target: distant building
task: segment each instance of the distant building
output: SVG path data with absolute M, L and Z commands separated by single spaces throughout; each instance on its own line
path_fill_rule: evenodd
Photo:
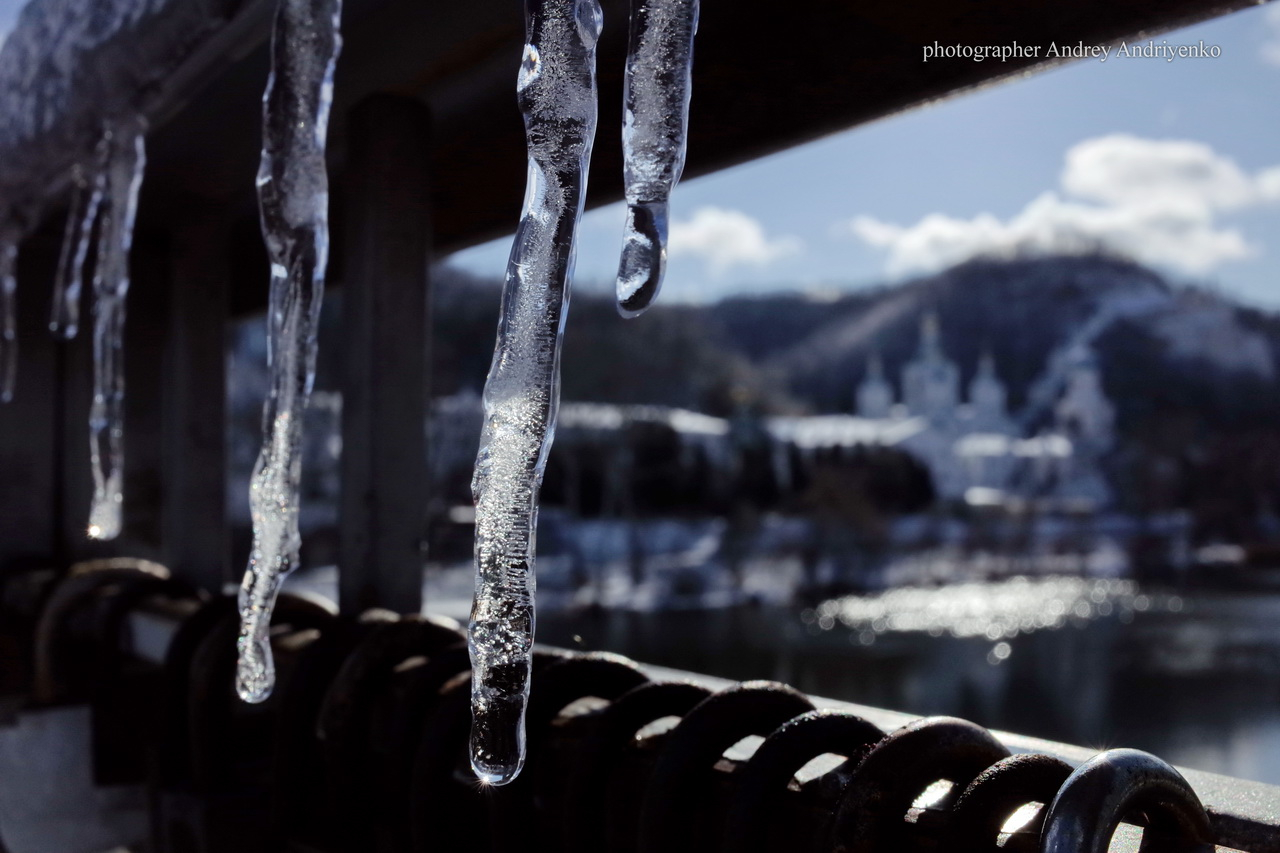
M 1055 421 L 1062 434 L 1071 442 L 1074 449 L 1070 468 L 1058 489 L 1064 496 L 1097 504 L 1106 503 L 1111 495 L 1101 469 L 1101 459 L 1114 445 L 1115 408 L 1106 397 L 1096 356 L 1092 349 L 1081 346 L 1073 349 L 1068 355 L 1068 369 L 1064 390 L 1054 409 Z
M 941 347 L 939 321 L 935 313 L 928 312 L 922 322 L 919 348 L 916 357 L 906 364 L 902 372 L 903 401 L 910 414 L 923 416 L 933 423 L 945 422 L 955 417 L 959 408 L 960 371 L 957 365 L 947 358 Z
M 866 376 L 856 391 L 857 413 L 866 418 L 877 419 L 890 418 L 893 402 L 893 388 L 884 376 L 882 361 L 878 353 L 874 353 L 868 363 Z
M 938 315 L 929 311 L 922 320 L 917 354 L 901 368 L 902 406 L 895 405 L 879 354 L 872 355 L 856 394 L 858 415 L 814 418 L 811 425 L 801 425 L 801 419 L 783 419 L 782 433 L 809 443 L 872 443 L 896 446 L 916 456 L 930 469 L 938 495 L 952 499 L 970 498 L 988 500 L 998 496 L 1063 498 L 1103 505 L 1110 496 L 1097 462 L 1113 441 L 1114 410 L 1103 391 L 1095 357 L 1086 349 L 1068 354 L 1070 367 L 1051 427 L 1025 436 L 1008 411 L 1008 394 L 992 354 L 985 351 L 968 386 L 968 404 L 960 402 L 960 368 L 943 350 Z
M 803 466 L 824 450 L 870 446 L 896 448 L 920 460 L 929 470 L 936 493 L 944 499 L 986 503 L 1008 499 L 1059 499 L 1097 508 L 1111 499 L 1099 462 L 1113 442 L 1114 408 L 1104 394 L 1096 358 L 1086 347 L 1055 355 L 1050 362 L 1069 366 L 1063 373 L 1051 425 L 1028 436 L 1008 409 L 1008 393 L 992 353 L 984 352 L 967 387 L 967 402 L 961 402 L 961 369 L 943 350 L 939 317 L 930 311 L 922 320 L 918 350 L 901 370 L 902 401 L 898 403 L 879 352 L 871 355 L 855 394 L 857 413 L 774 417 L 761 422 L 743 415 L 727 420 L 675 408 L 565 402 L 561 408 L 557 437 L 563 452 L 605 454 L 606 493 L 621 493 L 632 465 L 622 433 L 638 424 L 662 425 L 676 438 L 680 466 L 698 465 L 718 490 L 741 477 L 744 465 L 757 465 L 762 457 L 780 489 L 794 482 L 793 452 Z M 448 470 L 460 477 L 469 476 L 482 418 L 481 399 L 472 391 L 435 402 L 431 425 L 432 458 L 439 478 Z
M 984 353 L 980 359 L 977 372 L 969 386 L 969 396 L 972 426 L 976 431 L 1012 434 L 1015 429 L 1014 425 L 1007 412 L 1007 390 L 996 374 L 994 359 L 989 351 Z
M 1095 354 L 1087 347 L 1075 347 L 1068 356 L 1069 365 L 1065 391 L 1055 407 L 1055 417 L 1060 429 L 1074 442 L 1103 450 L 1109 448 L 1113 440 L 1115 409 L 1105 396 Z

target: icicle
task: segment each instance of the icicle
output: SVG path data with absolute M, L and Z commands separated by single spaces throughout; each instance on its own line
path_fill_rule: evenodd
M 98 146 L 93 174 L 86 178 L 81 168 L 77 165 L 73 179 L 72 195 L 55 279 L 50 324 L 51 331 L 62 340 L 72 340 L 78 332 L 83 273 L 93 227 L 103 195 L 106 176 L 105 161 L 109 147 L 109 139 L 105 134 Z
M 241 699 L 259 703 L 269 696 L 275 680 L 268 633 L 272 610 L 283 578 L 297 566 L 300 543 L 298 521 L 303 411 L 312 387 L 316 356 L 316 338 L 328 253 L 328 182 L 324 156 L 335 64 L 340 48 L 340 0 L 280 0 L 273 27 L 271 70 L 263 100 L 264 118 L 263 146 L 257 181 L 263 232 L 271 264 L 271 285 L 268 312 L 268 359 L 272 383 L 263 409 L 264 440 L 249 489 L 254 541 L 239 597 L 241 619 L 236 687 Z
M 15 388 L 17 360 L 16 307 L 16 263 L 20 238 L 18 229 L 7 223 L 0 232 L 0 403 L 12 402 Z
M 623 134 L 625 191 L 628 208 L 617 286 L 617 304 L 620 315 L 634 318 L 649 307 L 660 289 L 666 265 L 669 197 L 682 173 L 686 151 L 694 36 L 698 25 L 699 0 L 632 0 L 629 52 L 625 74 L 625 105 Z
M 107 541 L 118 536 L 121 528 L 122 500 L 124 375 L 123 366 L 123 336 L 127 293 L 130 285 L 129 264 L 138 193 L 145 165 L 145 122 L 139 117 L 112 122 L 106 132 L 109 147 L 94 278 L 94 388 L 90 416 L 90 448 L 94 490 L 89 516 L 88 536 Z
M 538 494 L 553 434 L 559 398 L 559 361 L 574 258 L 574 239 L 583 204 L 587 171 L 596 125 L 595 48 L 602 22 L 597 0 L 526 0 L 526 45 L 516 87 L 528 138 L 529 169 L 524 206 L 507 269 L 495 353 L 484 391 L 485 418 L 472 486 L 476 505 L 476 588 L 469 633 L 472 668 L 471 764 L 479 779 L 494 786 L 508 783 L 520 772 L 524 759 L 524 715 L 528 696 L 534 623 L 534 558 Z

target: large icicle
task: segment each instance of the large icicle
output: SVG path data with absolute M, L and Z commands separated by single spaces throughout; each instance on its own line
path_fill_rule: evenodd
M 519 773 L 524 761 L 524 716 L 528 697 L 534 624 L 534 560 L 538 494 L 553 434 L 559 399 L 559 361 L 574 258 L 574 239 L 583 204 L 587 171 L 596 126 L 595 47 L 603 20 L 597 0 L 526 0 L 526 44 L 517 84 L 518 101 L 526 123 L 529 163 L 524 206 L 507 269 L 495 352 L 484 391 L 485 418 L 472 486 L 476 505 L 476 589 L 469 629 L 472 670 L 471 764 L 479 779 L 494 786 L 508 783 Z
M 257 181 L 263 232 L 271 264 L 271 283 L 268 312 L 268 360 L 272 379 L 263 414 L 264 440 L 251 481 L 250 496 L 254 541 L 239 597 L 241 623 L 238 641 L 239 660 L 236 683 L 239 696 L 247 702 L 262 702 L 271 692 L 275 676 L 267 630 L 282 579 L 297 566 L 300 539 L 298 521 L 303 412 L 312 387 L 316 356 L 316 339 L 328 253 L 328 181 L 324 156 L 335 65 L 341 44 L 339 30 L 341 0 L 281 0 L 273 24 L 271 69 L 263 99 L 264 119 L 263 147 Z
M 136 116 L 112 121 L 106 131 L 108 152 L 94 279 L 94 385 L 90 416 L 90 450 L 94 489 L 89 515 L 88 536 L 107 541 L 120 535 L 122 512 L 124 401 L 123 340 L 126 311 L 126 299 L 130 283 L 129 260 L 139 190 L 145 165 L 145 121 Z
M 686 152 L 694 37 L 698 24 L 699 0 L 632 0 L 628 56 L 625 74 L 625 98 L 623 135 L 625 192 L 628 208 L 617 285 L 617 308 L 624 318 L 637 316 L 649 307 L 660 289 L 666 266 L 669 198 L 682 173 Z
M 16 263 L 20 238 L 20 231 L 10 223 L 0 224 L 0 403 L 12 402 L 15 386 L 17 362 L 16 298 Z
M 103 195 L 106 176 L 105 161 L 109 147 L 110 138 L 105 135 L 98 145 L 97 157 L 90 175 L 85 175 L 81 166 L 76 166 L 73 178 L 72 195 L 58 265 L 55 276 L 50 323 L 50 331 L 63 340 L 73 339 L 78 333 L 83 274 L 93 228 Z

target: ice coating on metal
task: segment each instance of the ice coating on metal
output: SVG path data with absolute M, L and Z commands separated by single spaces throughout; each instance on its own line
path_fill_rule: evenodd
M 87 532 L 90 538 L 108 541 L 117 537 L 121 531 L 125 386 L 124 388 L 123 336 L 126 316 L 126 300 L 130 284 L 129 261 L 139 191 L 145 167 L 145 121 L 137 115 L 110 121 L 104 135 L 107 155 L 93 286 L 94 351 L 93 396 L 89 414 L 91 467 L 94 484 Z
M 336 60 L 340 49 L 340 0 L 281 0 L 275 17 L 271 49 L 271 69 L 263 99 L 264 121 L 263 146 L 257 180 L 263 234 L 272 268 L 268 313 L 268 361 L 272 380 L 262 415 L 264 440 L 250 484 L 253 545 L 239 594 L 240 624 L 236 689 L 245 702 L 261 702 L 269 696 L 274 684 L 274 669 L 268 635 L 272 612 L 282 581 L 297 566 L 300 543 L 298 524 L 303 414 L 314 379 L 318 326 L 328 254 L 328 183 L 325 161 L 325 147 Z
M 11 225 L 5 225 L 0 228 L 0 403 L 9 403 L 13 400 L 16 378 L 17 356 L 16 313 L 16 263 L 20 238 L 19 230 Z
M 79 165 L 74 169 L 71 198 L 59 260 L 55 276 L 50 323 L 50 329 L 56 337 L 65 340 L 72 340 L 78 333 L 83 274 L 93 228 L 103 195 L 106 177 L 106 159 L 110 138 L 105 136 L 99 143 L 91 174 L 87 176 Z
M 174 73 L 247 5 L 233 0 L 17 0 L 12 30 L 0 43 L 0 186 L 0 196 L 30 222 L 40 219 L 52 190 L 59 193 L 73 164 L 89 162 L 104 123 L 113 116 L 147 112 L 170 94 Z
M 517 82 L 518 101 L 525 120 L 529 161 L 524 207 L 507 268 L 495 353 L 484 391 L 485 417 L 473 482 L 476 511 L 476 589 L 469 630 L 472 677 L 471 765 L 485 784 L 502 785 L 514 780 L 524 763 L 524 719 L 530 681 L 534 624 L 534 566 L 538 495 L 553 434 L 559 399 L 559 362 L 574 260 L 574 240 L 583 205 L 588 167 L 596 125 L 595 48 L 603 20 L 596 0 L 526 0 L 526 44 Z
M 682 173 L 686 152 L 694 37 L 698 25 L 699 0 L 632 0 L 628 54 L 625 75 L 623 142 L 625 192 L 628 208 L 617 282 L 617 307 L 623 317 L 635 317 L 647 309 L 659 292 L 666 267 L 669 197 Z
M 86 102 L 91 97 L 104 105 L 120 94 L 110 90 L 122 80 L 103 73 L 99 65 L 86 60 L 93 52 L 136 35 L 138 28 L 148 19 L 158 19 L 187 5 L 179 0 L 96 0 L 88 8 L 82 0 L 32 0 L 22 4 L 13 28 L 0 45 L 0 102 L 7 120 L 0 128 L 0 150 L 17 150 L 22 142 L 29 142 L 60 130 L 64 110 L 75 100 L 77 88 L 83 89 Z M 201 34 L 198 19 L 193 15 L 186 22 L 189 40 Z M 133 68 L 133 76 L 143 81 L 165 69 Z M 210 3 L 212 12 L 221 13 L 221 3 Z

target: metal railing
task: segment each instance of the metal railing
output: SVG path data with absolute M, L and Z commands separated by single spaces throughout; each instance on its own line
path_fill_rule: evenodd
M 543 851 L 842 851 L 1107 851 L 1280 850 L 1280 788 L 1172 767 L 1145 753 L 1123 749 L 1100 752 L 985 729 L 954 717 L 924 718 L 808 696 L 775 681 L 738 683 L 635 663 L 614 654 L 538 649 L 528 716 L 528 760 L 523 775 L 504 788 L 481 788 L 469 769 L 470 675 L 465 639 L 455 622 L 372 611 L 352 620 L 313 600 L 282 595 L 272 639 L 281 668 L 277 692 L 260 707 L 241 704 L 233 691 L 236 621 L 235 599 L 199 594 L 152 565 L 117 562 L 79 567 L 68 575 L 39 569 L 1 578 L 5 659 L 31 661 L 30 668 L 6 667 L 4 693 L 30 697 L 9 721 L 11 734 L 46 715 L 88 727 L 93 781 L 101 789 L 145 791 L 147 851 Z M 24 768 L 0 766 L 0 838 L 24 837 L 13 853 L 41 849 L 8 803 L 24 785 L 39 788 L 38 756 Z

